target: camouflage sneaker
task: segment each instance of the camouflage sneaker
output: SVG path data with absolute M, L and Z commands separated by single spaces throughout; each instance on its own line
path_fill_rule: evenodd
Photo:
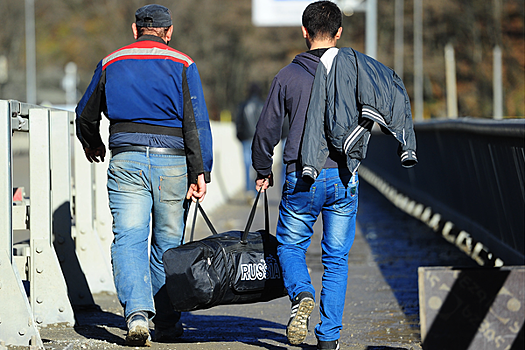
M 291 344 L 296 345 L 301 344 L 305 339 L 307 335 L 309 318 L 314 308 L 315 304 L 313 296 L 310 292 L 300 292 L 292 302 L 291 313 L 286 332 L 287 337 Z

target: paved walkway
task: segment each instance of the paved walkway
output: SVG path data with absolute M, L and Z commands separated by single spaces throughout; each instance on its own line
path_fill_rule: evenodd
M 417 266 L 445 265 L 466 266 L 475 266 L 469 258 L 425 226 L 395 208 L 371 187 L 363 182 L 360 188 L 360 199 L 356 240 L 350 254 L 350 266 L 344 318 L 344 327 L 341 333 L 341 350 L 373 350 L 420 349 L 419 313 L 417 287 Z M 315 336 L 310 332 L 304 344 L 295 347 L 287 343 L 285 328 L 289 316 L 290 301 L 285 297 L 270 302 L 246 305 L 220 306 L 212 309 L 182 314 L 185 332 L 179 343 L 169 344 L 153 343 L 151 349 L 203 350 L 220 349 L 315 349 Z M 124 349 L 125 325 L 122 315 L 122 309 L 114 295 L 94 295 L 100 309 L 77 311 L 77 325 L 73 328 L 59 326 L 42 329 L 41 334 L 46 350 L 105 349 Z M 245 199 L 233 198 L 225 205 L 208 214 L 218 232 L 244 228 L 251 207 Z M 315 225 L 315 234 L 307 256 L 314 286 L 319 294 L 323 269 L 320 260 L 321 220 Z M 277 189 L 273 188 L 269 190 L 271 230 L 274 234 L 278 208 L 279 194 Z M 210 234 L 203 220 L 199 219 L 196 228 L 196 240 Z M 252 230 L 264 227 L 263 209 L 260 205 Z M 319 320 L 318 306 L 311 316 L 310 331 Z M 206 210 L 206 200 L 202 205 Z

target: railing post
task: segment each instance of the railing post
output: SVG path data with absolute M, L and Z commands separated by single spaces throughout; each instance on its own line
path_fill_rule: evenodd
M 12 152 L 11 145 L 12 135 L 12 130 L 10 105 L 8 101 L 0 101 L 0 120 L 2 123 L 0 137 L 0 166 L 6 170 L 3 171 L 6 175 L 5 181 L 0 181 L 0 217 L 4 218 L 0 222 L 0 250 L 5 250 L 10 262 L 12 261 L 12 232 L 13 228 L 12 217 L 13 198 L 12 175 Z
M 88 282 L 91 292 L 94 293 L 106 292 L 115 293 L 115 288 L 113 283 L 112 270 L 94 226 L 94 217 L 95 215 L 93 203 L 93 188 L 94 184 L 93 177 L 93 165 L 87 161 L 80 143 L 77 140 L 74 145 L 74 161 L 75 219 L 75 227 L 76 249 L 79 260 Z
M 112 223 L 112 217 L 108 202 L 109 204 L 107 189 L 107 172 L 110 156 L 109 150 L 108 149 L 104 162 L 96 163 L 95 168 L 95 227 L 102 246 L 103 252 L 108 261 L 111 261 L 111 245 L 113 240 Z M 109 122 L 107 118 L 103 117 L 100 124 L 100 133 L 103 140 L 109 140 Z
M 75 243 L 72 236 L 72 222 L 71 203 L 72 199 L 71 188 L 71 133 L 72 112 L 54 110 L 56 111 L 51 111 L 51 171 L 52 177 L 51 181 L 52 193 L 52 226 L 54 238 L 53 242 L 67 286 L 69 299 L 72 305 L 93 305 L 94 301 L 85 276 L 80 266 L 79 260 L 75 251 Z
M 0 223 L 0 339 L 7 345 L 28 346 L 33 339 L 33 345 L 43 347 L 40 335 L 36 327 L 27 296 L 17 269 L 13 264 L 12 246 L 13 242 L 12 237 L 13 232 L 12 217 L 13 203 L 12 194 L 12 153 L 11 144 L 12 124 L 11 120 L 13 113 L 19 112 L 10 108 L 15 105 L 14 101 L 0 100 L 0 167 L 7 176 L 5 180 L 0 182 L 0 214 L 2 218 Z
M 493 118 L 498 120 L 503 119 L 503 90 L 502 67 L 502 51 L 499 46 L 495 46 L 493 50 L 493 103 L 494 105 Z
M 447 117 L 451 119 L 458 118 L 457 88 L 456 79 L 456 66 L 454 48 L 452 44 L 448 43 L 445 47 L 445 58 L 446 80 L 446 89 L 447 111 Z
M 43 326 L 53 323 L 63 323 L 74 324 L 74 317 L 72 308 L 67 295 L 67 287 L 52 244 L 52 231 L 51 194 L 52 190 L 51 186 L 50 149 L 50 129 L 49 110 L 43 108 L 29 109 L 29 137 L 30 143 L 29 153 L 30 175 L 30 246 L 31 252 L 29 273 L 30 277 L 30 302 L 36 323 Z

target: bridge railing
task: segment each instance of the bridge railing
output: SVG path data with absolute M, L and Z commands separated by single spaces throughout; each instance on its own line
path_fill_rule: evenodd
M 0 307 L 0 339 L 8 344 L 42 346 L 42 341 L 37 328 L 51 323 L 63 323 L 74 324 L 74 315 L 67 293 L 66 283 L 56 254 L 52 244 L 52 208 L 70 201 L 69 195 L 53 191 L 51 186 L 60 182 L 61 172 L 67 171 L 69 159 L 61 159 L 68 153 L 50 151 L 55 147 L 68 149 L 69 135 L 69 116 L 67 112 L 43 108 L 14 101 L 0 101 L 0 119 L 2 123 L 0 130 L 0 163 L 5 179 L 2 183 L 0 193 L 0 214 L 2 218 L 0 225 Z M 17 203 L 13 202 L 12 132 L 29 132 L 29 161 L 31 198 L 17 198 Z M 24 249 L 22 255 L 14 256 L 13 251 L 13 232 L 17 229 L 28 229 L 30 233 L 28 243 L 28 249 Z
M 106 186 L 109 157 L 103 162 L 90 164 L 86 159 L 82 148 L 74 134 L 74 113 L 70 111 L 33 105 L 11 100 L 0 100 L 0 170 L 4 175 L 0 187 L 0 344 L 43 347 L 39 329 L 48 325 L 58 323 L 74 324 L 74 306 L 94 305 L 93 294 L 104 292 L 115 293 L 110 262 L 110 247 L 112 240 L 112 219 L 108 204 Z M 240 144 L 236 138 L 233 123 L 211 123 L 214 140 L 214 160 L 213 181 L 208 186 L 208 193 L 203 204 L 207 210 L 212 210 L 237 194 L 244 186 Z M 28 142 L 21 145 L 17 144 L 17 157 L 28 157 L 29 168 L 24 188 L 13 189 L 13 178 L 21 173 L 15 169 L 13 154 L 13 138 L 19 133 L 26 133 Z M 102 138 L 108 140 L 108 122 L 104 117 L 101 123 Z
M 418 146 L 417 152 L 419 163 L 411 169 L 402 168 L 396 155 L 397 143 L 391 136 L 376 132 L 371 138 L 366 159 L 360 169 L 360 175 L 376 187 L 401 209 L 425 222 L 449 241 L 455 244 L 483 266 L 524 265 L 525 207 L 525 119 L 497 120 L 463 118 L 454 120 L 441 120 L 415 123 Z

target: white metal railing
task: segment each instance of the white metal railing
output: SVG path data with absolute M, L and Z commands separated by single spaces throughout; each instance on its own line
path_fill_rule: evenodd
M 74 134 L 74 112 L 39 106 L 11 100 L 0 100 L 0 171 L 3 177 L 0 182 L 0 344 L 43 347 L 39 329 L 50 324 L 61 323 L 74 325 L 73 305 L 94 305 L 93 294 L 104 292 L 115 293 L 110 262 L 110 247 L 112 240 L 112 219 L 108 204 L 106 184 L 109 153 L 104 162 L 91 164 L 86 159 L 82 148 Z M 242 168 L 241 147 L 235 136 L 235 124 L 211 122 L 214 141 L 214 181 L 209 185 L 205 203 L 206 209 L 210 211 L 234 196 L 243 188 L 244 174 Z M 13 137 L 16 133 L 26 133 L 29 140 L 22 153 L 27 154 L 29 165 L 27 184 L 29 195 L 13 202 L 13 179 L 17 172 L 14 159 Z M 101 124 L 101 137 L 108 140 L 108 119 L 103 118 Z M 29 239 L 21 242 L 20 233 L 29 231 Z M 17 162 L 20 153 L 17 149 Z
M 0 165 L 5 178 L 1 181 L 0 200 L 0 298 L 0 340 L 9 345 L 43 345 L 37 328 L 56 323 L 74 324 L 73 305 L 93 304 L 92 292 L 114 292 L 109 261 L 109 244 L 102 244 L 95 228 L 93 201 L 96 196 L 91 173 L 105 171 L 102 165 L 97 169 L 85 160 L 81 147 L 72 147 L 73 123 L 73 112 L 26 104 L 15 101 L 0 100 Z M 29 158 L 29 196 L 17 203 L 13 203 L 13 159 L 12 136 L 14 132 L 27 132 L 29 136 L 28 154 Z M 30 230 L 26 249 L 17 249 L 18 255 L 13 255 L 14 238 L 20 229 Z

